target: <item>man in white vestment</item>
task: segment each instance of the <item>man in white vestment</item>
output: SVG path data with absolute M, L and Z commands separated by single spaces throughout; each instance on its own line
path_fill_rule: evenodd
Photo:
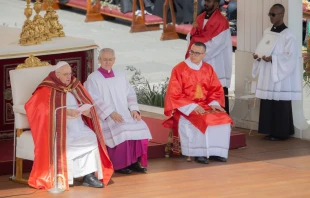
M 269 134 L 263 139 L 274 141 L 286 139 L 294 134 L 294 130 L 291 100 L 302 100 L 302 83 L 298 51 L 296 39 L 292 32 L 287 28 L 283 21 L 285 10 L 282 4 L 275 4 L 270 9 L 269 14 L 270 20 L 273 25 L 271 28 L 267 28 L 264 32 L 264 34 L 272 33 L 277 34 L 277 40 L 271 54 L 259 57 L 255 53 L 253 56 L 255 60 L 253 64 L 252 77 L 258 77 L 258 83 L 256 93 L 256 97 L 261 99 L 260 108 L 259 125 L 258 132 L 264 134 Z
M 29 183 L 32 187 L 50 189 L 53 185 L 53 181 L 54 177 L 51 170 L 51 158 L 47 156 L 53 156 L 53 142 L 54 130 L 56 130 L 57 136 L 57 168 L 59 184 L 62 188 L 67 190 L 69 185 L 73 185 L 73 178 L 83 177 L 83 186 L 89 186 L 98 188 L 102 188 L 111 178 L 113 171 L 113 166 L 108 156 L 102 135 L 98 118 L 94 107 L 91 107 L 92 103 L 91 98 L 78 80 L 72 75 L 72 71 L 69 64 L 62 61 L 55 66 L 56 70 L 51 72 L 41 83 L 25 106 L 30 125 L 35 146 L 35 157 L 33 167 L 29 179 Z M 90 104 L 88 109 L 81 110 L 77 109 L 83 104 Z M 53 118 L 56 111 L 56 120 Z M 53 123 L 56 122 L 55 129 Z M 103 183 L 98 181 L 103 179 Z
M 224 92 L 220 82 L 212 66 L 202 61 L 205 56 L 206 50 L 205 44 L 201 42 L 196 42 L 191 47 L 189 58 L 175 66 L 172 71 L 165 98 L 164 114 L 171 117 L 163 123 L 164 126 L 173 128 L 173 152 L 178 154 L 179 150 L 179 142 L 180 140 L 182 154 L 189 157 L 186 159 L 190 162 L 193 156 L 198 163 L 209 164 L 209 159 L 223 162 L 227 161 L 230 142 L 230 134 L 231 130 L 230 125 L 232 121 L 231 119 L 222 107 L 224 106 Z
M 198 42 L 203 42 L 206 46 L 206 52 L 203 61 L 211 65 L 215 71 L 221 83 L 224 90 L 225 98 L 225 110 L 229 115 L 229 110 L 228 89 L 231 83 L 232 67 L 232 42 L 231 33 L 228 22 L 225 16 L 220 12 L 219 5 L 220 0 L 204 0 L 204 8 L 205 8 L 201 14 L 197 16 L 196 24 L 195 22 L 191 31 L 187 37 L 188 41 L 190 38 L 190 43 L 186 54 L 186 58 L 188 58 L 190 49 L 193 43 Z
M 149 130 L 145 122 L 141 118 L 139 111 L 136 95 L 134 90 L 131 86 L 126 78 L 124 73 L 118 71 L 113 68 L 115 60 L 115 53 L 113 49 L 105 48 L 100 51 L 99 60 L 101 67 L 90 75 L 84 85 L 94 100 L 95 106 L 99 115 L 103 133 L 110 158 L 117 173 L 129 174 L 133 171 L 144 173 L 147 171 L 147 154 L 148 140 L 152 138 Z

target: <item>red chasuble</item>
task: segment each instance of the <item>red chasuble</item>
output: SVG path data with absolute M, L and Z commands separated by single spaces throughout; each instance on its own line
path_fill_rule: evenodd
M 90 96 L 77 79 L 73 77 L 70 85 L 64 86 L 56 77 L 55 72 L 51 72 L 48 77 L 44 79 L 42 83 L 38 87 L 31 98 L 25 105 L 25 107 L 30 125 L 35 147 L 34 151 L 35 155 L 33 166 L 28 182 L 29 185 L 35 188 L 40 188 L 49 189 L 53 187 L 54 171 L 53 160 L 53 156 L 54 122 L 54 113 L 56 108 L 62 106 L 66 106 L 66 93 L 71 92 L 80 104 L 93 104 L 92 100 Z M 57 163 L 58 173 L 57 178 L 63 189 L 68 190 L 68 178 L 66 152 L 66 108 L 57 110 L 56 126 L 57 136 Z M 82 115 L 82 117 L 86 125 L 97 135 L 98 145 L 104 179 L 103 178 L 103 183 L 107 185 L 113 173 L 113 166 L 110 160 L 107 152 L 97 114 L 94 107 L 91 108 L 91 118 Z
M 221 33 L 229 29 L 229 24 L 226 18 L 221 13 L 219 9 L 218 9 L 214 11 L 214 12 L 208 20 L 204 28 L 203 26 L 206 13 L 207 12 L 204 12 L 198 16 L 196 21 L 198 26 L 196 27 L 198 28 L 192 28 L 191 33 L 190 31 L 191 38 L 189 46 L 185 56 L 187 59 L 189 56 L 189 51 L 193 43 L 198 42 L 206 43 L 207 42 Z
M 207 105 L 213 101 L 217 101 L 224 108 L 224 94 L 222 86 L 213 69 L 209 64 L 203 62 L 200 70 L 193 70 L 184 62 L 180 62 L 172 71 L 171 76 L 165 97 L 164 110 L 165 115 L 170 117 L 164 121 L 163 125 L 168 128 L 173 128 L 173 140 L 174 148 L 177 148 L 179 144 L 178 125 L 179 119 L 181 115 L 188 120 L 203 133 L 205 133 L 208 126 L 211 126 L 232 123 L 232 119 L 228 116 L 226 112 L 213 111 L 211 107 Z M 207 112 L 202 115 L 193 111 L 187 116 L 178 110 L 178 108 L 188 105 L 193 103 L 197 104 L 204 108 Z M 173 151 L 178 155 L 178 149 Z

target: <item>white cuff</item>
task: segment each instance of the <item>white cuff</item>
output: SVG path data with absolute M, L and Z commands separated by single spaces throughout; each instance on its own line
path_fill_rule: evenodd
M 191 104 L 178 108 L 179 112 L 180 111 L 187 116 L 198 106 L 198 104 L 192 103 Z

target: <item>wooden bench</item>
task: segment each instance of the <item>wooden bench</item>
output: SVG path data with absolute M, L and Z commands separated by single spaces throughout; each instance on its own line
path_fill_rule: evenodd
M 69 2 L 65 4 L 61 4 L 58 0 L 56 0 L 55 5 L 52 7 L 58 8 L 62 6 L 67 6 L 76 8 L 86 10 L 86 15 L 85 22 L 99 21 L 104 20 L 105 17 L 110 18 L 117 18 L 132 22 L 131 25 L 130 33 L 146 31 L 159 30 L 160 26 L 163 22 L 162 18 L 154 15 L 150 15 L 144 14 L 145 9 L 144 6 L 144 1 L 142 0 L 133 0 L 132 12 L 124 13 L 115 8 L 110 9 L 109 7 L 101 7 L 100 0 L 96 0 L 95 3 L 92 3 L 92 0 L 69 0 Z M 138 1 L 141 6 L 141 15 L 136 15 L 137 1 Z
M 168 40 L 175 39 L 179 39 L 181 35 L 185 36 L 190 32 L 192 28 L 192 24 L 186 24 L 176 25 L 176 19 L 174 10 L 173 5 L 173 0 L 165 0 L 163 11 L 163 32 L 161 36 L 161 40 Z M 167 16 L 168 6 L 169 6 L 171 14 L 172 21 L 173 22 L 168 24 L 167 21 Z M 237 47 L 237 36 L 232 36 L 232 43 L 233 47 Z

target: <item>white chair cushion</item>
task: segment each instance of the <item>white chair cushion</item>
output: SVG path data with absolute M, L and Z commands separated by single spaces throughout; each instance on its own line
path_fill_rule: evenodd
M 31 131 L 25 131 L 20 135 L 21 136 L 16 138 L 16 157 L 33 161 L 34 159 L 34 144 L 32 136 Z
M 13 105 L 13 109 L 14 113 L 26 114 L 26 112 L 24 106 L 25 105 Z
M 50 72 L 54 70 L 55 67 L 51 66 L 44 66 L 40 67 L 37 67 L 20 69 L 12 70 L 9 71 L 10 75 L 11 89 L 12 89 L 13 103 L 15 105 L 24 105 L 30 98 L 37 87 L 43 80 L 43 79 L 47 77 Z

